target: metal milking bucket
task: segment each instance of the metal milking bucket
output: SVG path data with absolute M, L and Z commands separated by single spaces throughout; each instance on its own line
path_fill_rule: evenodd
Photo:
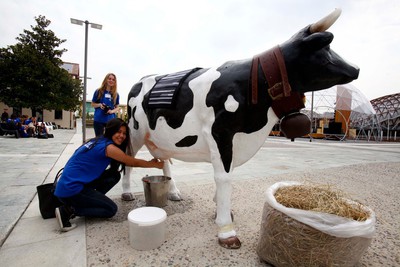
M 167 205 L 169 186 L 169 182 L 171 178 L 167 176 L 146 176 L 142 178 L 142 179 L 146 204 L 146 206 L 163 207 Z

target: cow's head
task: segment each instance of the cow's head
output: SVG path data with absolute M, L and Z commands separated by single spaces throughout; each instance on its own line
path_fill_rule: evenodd
M 338 84 L 345 84 L 357 79 L 359 72 L 359 68 L 348 63 L 332 50 L 330 48 L 330 44 L 333 39 L 333 34 L 326 31 L 336 20 L 340 16 L 341 10 L 337 9 L 326 17 L 315 23 L 301 30 L 290 39 L 284 43 L 280 45 L 282 53 L 284 57 L 289 80 L 292 90 L 302 93 L 310 91 L 314 91 L 328 88 Z

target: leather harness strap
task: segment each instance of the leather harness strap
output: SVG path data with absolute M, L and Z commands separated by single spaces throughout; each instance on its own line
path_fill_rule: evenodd
M 298 111 L 304 107 L 304 94 L 292 92 L 289 82 L 285 64 L 283 56 L 279 46 L 276 46 L 271 49 L 253 57 L 251 73 L 251 102 L 255 105 L 258 101 L 258 65 L 260 64 L 264 75 L 268 83 L 268 93 L 272 100 L 272 107 L 277 116 L 281 118 L 289 113 Z
M 283 96 L 286 97 L 290 96 L 291 88 L 288 80 L 288 76 L 286 70 L 284 59 L 279 46 L 275 46 L 275 47 L 259 55 L 259 59 L 264 74 L 267 80 L 270 87 L 267 91 L 273 100 L 280 98 Z
M 259 58 L 255 56 L 254 58 L 253 56 L 251 71 L 251 102 L 253 105 L 257 104 L 258 100 L 258 70 Z

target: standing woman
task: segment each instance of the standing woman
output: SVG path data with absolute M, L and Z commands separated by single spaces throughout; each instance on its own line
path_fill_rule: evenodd
M 91 139 L 77 149 L 68 161 L 64 168 L 63 172 L 56 185 L 55 196 L 57 196 L 64 205 L 56 208 L 56 216 L 60 225 L 61 231 L 68 231 L 73 229 L 77 226 L 69 221 L 76 216 L 84 216 L 102 218 L 108 218 L 112 217 L 116 214 L 118 207 L 111 199 L 106 196 L 106 193 L 118 183 L 125 166 L 162 169 L 165 163 L 157 159 L 153 159 L 149 161 L 135 158 L 130 156 L 130 142 L 129 129 L 127 123 L 117 117 L 109 121 L 106 126 L 104 135 Z
M 112 73 L 108 73 L 103 80 L 101 87 L 96 90 L 93 95 L 91 106 L 95 108 L 94 119 L 94 126 L 95 136 L 97 137 L 104 134 L 104 129 L 107 122 L 117 116 L 114 114 L 118 112 L 119 99 L 119 95 L 117 92 L 117 80 L 116 75 Z

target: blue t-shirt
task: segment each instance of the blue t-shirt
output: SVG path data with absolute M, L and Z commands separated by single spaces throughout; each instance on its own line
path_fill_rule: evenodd
M 83 188 L 85 184 L 87 184 L 100 177 L 112 160 L 106 156 L 106 147 L 111 144 L 113 144 L 112 140 L 101 136 L 97 141 L 94 139 L 84 144 L 76 150 L 65 166 L 62 174 L 57 183 L 56 189 L 54 194 L 59 197 L 70 197 L 79 193 Z
M 119 105 L 119 94 L 117 94 L 116 101 L 116 102 L 114 106 L 113 98 L 110 92 L 109 91 L 105 91 L 105 92 L 102 97 L 103 98 L 98 99 L 99 90 L 96 90 L 93 95 L 92 102 L 99 103 L 103 103 L 108 106 L 112 109 L 114 109 L 116 104 L 117 105 Z M 100 108 L 95 108 L 94 119 L 94 121 L 103 123 L 107 123 L 110 120 L 116 117 L 117 116 L 113 113 L 114 114 L 109 114 Z

